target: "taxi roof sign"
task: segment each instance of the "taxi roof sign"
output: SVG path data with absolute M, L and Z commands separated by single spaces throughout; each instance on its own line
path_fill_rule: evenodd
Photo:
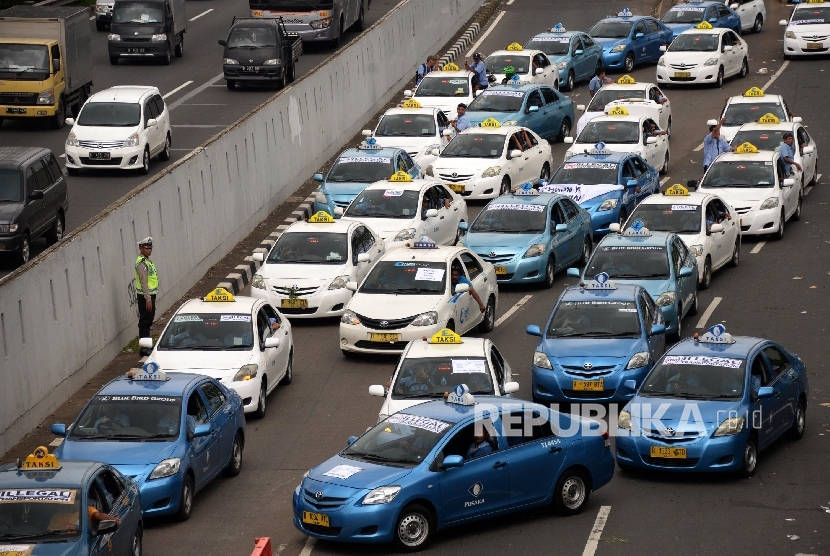
M 617 82 L 619 84 L 636 84 L 636 82 L 634 78 L 633 78 L 629 75 L 624 75 L 618 79 Z
M 566 28 L 560 23 L 557 23 L 554 27 L 550 29 L 551 32 L 558 33 L 562 33 L 566 32 Z
M 807 0 L 807 3 L 824 3 L 824 0 Z
M 761 97 L 765 96 L 765 94 L 763 90 L 757 87 L 752 87 L 743 94 L 744 97 Z
M 412 244 L 412 248 L 417 249 L 437 249 L 437 245 L 434 240 L 424 234 L 420 239 Z
M 711 29 L 714 27 L 707 21 L 701 21 L 696 27 L 699 29 Z
M 377 141 L 374 137 L 370 137 L 359 144 L 358 149 L 363 150 L 378 150 L 382 148 L 377 142 Z
M 422 106 L 420 102 L 412 98 L 411 98 L 401 104 L 402 109 L 403 108 L 422 108 Z
M 636 220 L 623 232 L 622 236 L 633 237 L 648 237 L 652 235 L 652 233 L 649 229 L 645 227 L 644 223 L 640 220 Z
M 22 470 L 57 470 L 61 469 L 60 462 L 54 454 L 50 454 L 46 446 L 37 447 L 31 454 L 29 454 L 26 458 L 18 467 Z
M 533 188 L 533 185 L 529 182 L 525 182 L 527 183 L 522 184 L 520 188 L 515 191 L 514 195 L 521 196 L 538 196 L 539 192 Z
M 443 64 L 442 70 L 445 71 L 459 71 L 459 67 L 454 63 L 451 62 L 444 65 Z
M 748 142 L 744 142 L 739 146 L 735 149 L 735 153 L 744 154 L 758 153 L 758 149 L 753 144 Z
M 735 342 L 734 338 L 730 334 L 726 332 L 726 327 L 722 324 L 716 324 L 711 327 L 701 336 L 696 338 L 696 341 L 700 343 L 723 344 L 734 344 Z
M 496 119 L 492 117 L 489 117 L 482 122 L 481 121 L 480 127 L 487 128 L 500 128 L 501 124 Z
M 170 379 L 157 363 L 153 362 L 147 362 L 139 369 L 132 369 L 126 373 L 127 378 L 134 381 L 166 381 Z
M 629 8 L 625 8 L 616 15 L 619 17 L 632 17 L 632 13 Z
M 506 50 L 511 51 L 522 51 L 523 49 L 522 45 L 516 42 L 514 42 L 507 46 Z
M 758 123 L 765 124 L 775 124 L 780 123 L 780 119 L 772 113 L 767 113 L 762 116 L 758 119 Z
M 680 184 L 673 184 L 664 191 L 664 195 L 669 196 L 689 196 L 690 194 L 687 188 Z
M 308 223 L 335 223 L 334 219 L 328 212 L 320 210 L 309 218 Z
M 432 336 L 429 339 L 428 343 L 433 344 L 462 344 L 463 342 L 460 335 L 447 328 L 445 328 L 440 330 Z
M 619 106 L 615 106 L 608 111 L 608 115 L 611 116 L 625 116 L 629 115 L 629 112 L 622 106 L 617 105 Z
M 599 155 L 603 156 L 613 154 L 610 150 L 606 148 L 605 142 L 597 142 L 592 149 L 588 150 L 588 154 L 593 155 Z
M 204 302 L 234 302 L 235 300 L 234 296 L 227 289 L 220 287 L 218 287 L 204 297 Z
M 609 280 L 609 274 L 602 272 L 594 276 L 593 280 L 584 284 L 583 288 L 587 290 L 600 290 L 609 291 L 618 289 L 615 283 Z
M 406 171 L 398 170 L 390 177 L 388 181 L 393 182 L 413 182 L 411 177 Z
M 446 402 L 448 403 L 467 406 L 476 404 L 476 400 L 470 392 L 468 386 L 465 384 L 460 384 L 455 386 L 451 392 L 447 395 Z

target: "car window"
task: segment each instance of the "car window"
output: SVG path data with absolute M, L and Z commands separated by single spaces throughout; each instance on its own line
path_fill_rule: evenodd
M 547 87 L 541 87 L 541 91 L 544 97 L 545 102 L 548 104 L 552 104 L 558 102 L 559 99 L 552 89 Z
M 460 256 L 467 270 L 468 276 L 470 280 L 473 280 L 483 272 L 483 266 L 477 258 L 470 253 L 464 251 Z
M 161 115 L 165 110 L 165 106 L 164 99 L 159 95 L 157 94 L 153 96 L 153 101 L 155 102 L 157 115 Z
M 566 199 L 561 199 L 560 203 L 564 212 L 566 220 L 569 222 L 578 216 L 578 212 L 575 207 L 570 201 Z
M 275 319 L 277 323 L 281 323 L 281 319 L 278 314 L 270 304 L 264 304 L 261 310 L 265 313 L 266 318 L 271 318 Z
M 208 401 L 209 411 L 211 416 L 220 410 L 225 402 L 225 396 L 217 386 L 212 382 L 208 381 L 199 386 Z
M 653 33 L 661 31 L 659 26 L 655 20 L 647 20 L 647 27 L 649 31 L 649 33 Z
M 717 7 L 720 17 L 725 17 L 723 18 L 730 16 L 730 12 L 725 6 L 721 5 L 717 6 Z
M 56 59 L 60 59 L 60 50 L 59 45 L 53 45 L 51 48 L 51 56 L 52 60 Z
M 453 455 L 459 455 L 467 459 L 473 459 L 473 457 L 468 458 L 468 454 L 473 445 L 475 432 L 487 431 L 487 438 L 485 442 L 489 443 L 493 453 L 498 451 L 498 442 L 496 437 L 492 435 L 494 431 L 491 424 L 484 425 L 472 423 L 458 430 L 447 443 L 442 450 L 437 459 L 442 462 L 446 456 Z M 478 425 L 478 431 L 475 430 Z
M 414 161 L 411 158 L 406 152 L 402 152 L 401 156 L 404 162 L 405 168 L 408 173 L 412 171 L 415 165 Z
M 107 498 L 107 500 L 112 506 L 112 503 L 120 499 L 124 491 L 124 487 L 121 481 L 113 474 L 111 470 L 103 469 L 96 478 L 96 480 Z
M 505 376 L 505 368 L 504 361 L 500 353 L 495 346 L 491 346 L 491 360 L 496 378 L 499 385 L 503 385 Z
M 670 246 L 671 257 L 675 272 L 676 278 L 679 273 L 680 269 L 682 265 L 682 259 L 679 251 L 677 247 L 676 243 L 672 242 Z
M 59 181 L 63 176 L 61 168 L 56 159 L 54 155 L 50 153 L 46 158 L 46 163 L 48 167 L 51 178 L 51 183 L 53 184 Z
M 34 180 L 37 185 L 36 189 L 44 190 L 48 188 L 52 185 L 51 179 L 43 159 L 39 159 L 33 163 L 31 167 L 34 174 Z
M 509 142 L 508 146 L 510 151 L 514 150 L 525 151 L 525 143 L 521 133 L 516 132 L 512 135 Z
M 769 370 L 763 358 L 760 353 L 756 355 L 751 367 L 751 376 L 757 378 L 760 382 L 760 386 L 765 386 L 769 384 L 770 380 Z
M 640 21 L 635 27 L 633 32 L 634 32 L 635 37 L 637 33 L 642 33 L 645 35 L 647 31 L 646 28 L 644 21 Z
M 147 126 L 147 122 L 151 119 L 156 118 L 156 109 L 155 104 L 152 100 L 152 98 L 148 98 L 144 104 L 144 117 L 145 129 Z
M 542 97 L 539 90 L 533 90 L 528 96 L 527 103 L 527 107 L 535 106 L 542 107 L 543 105 Z
M 627 180 L 635 178 L 635 174 L 631 159 L 630 159 L 624 163 L 622 171 L 623 185 Z
M 651 315 L 645 298 L 642 292 L 638 299 L 638 302 L 645 326 L 644 327 L 647 333 L 650 330 L 653 323 Z
M 594 46 L 595 44 L 592 38 L 586 35 L 581 37 L 583 42 L 583 44 L 586 49 Z
M 265 339 L 272 336 L 275 331 L 271 329 L 271 323 L 270 318 L 274 318 L 267 314 L 263 307 L 257 312 L 257 323 L 260 341 L 264 343 Z
M 105 513 L 109 513 L 112 508 L 112 504 L 105 492 L 99 480 L 98 482 L 97 476 L 90 484 L 87 495 L 89 496 L 87 500 L 88 506 L 94 507 L 98 512 Z M 82 512 L 82 515 L 86 515 L 86 512 Z
M 357 264 L 357 256 L 362 253 L 367 252 L 364 248 L 363 241 L 363 232 L 365 229 L 362 225 L 353 231 L 351 243 L 353 264 Z
M 575 36 L 572 42 L 571 55 L 575 55 L 577 50 L 584 50 L 584 47 L 582 42 L 580 38 Z
M 565 215 L 558 202 L 552 206 L 551 211 L 551 220 L 554 226 L 554 227 L 559 224 L 565 224 L 566 222 Z
M 775 346 L 769 346 L 763 350 L 771 366 L 771 371 L 773 380 L 781 374 L 789 369 L 790 365 L 789 361 L 785 355 Z
M 187 410 L 187 415 L 194 418 L 196 424 L 202 424 L 206 423 L 209 417 L 206 407 L 198 391 L 194 391 L 188 399 Z
M 530 143 L 529 144 L 530 147 L 537 146 L 538 142 L 536 138 L 532 133 L 528 131 L 524 131 L 524 134 L 526 143 Z
M 362 241 L 363 249 L 367 252 L 373 248 L 377 241 L 375 237 L 372 233 L 368 228 L 364 228 L 362 235 Z
M 639 177 L 639 176 L 648 172 L 648 169 L 645 163 L 640 159 L 635 157 L 630 160 L 635 170 L 635 177 Z
M 438 111 L 437 114 L 437 122 L 439 127 L 447 127 L 449 124 L 449 120 L 446 115 L 444 115 L 443 111 Z
M 673 239 L 673 245 L 677 248 L 678 255 L 680 260 L 680 266 L 682 267 L 688 259 L 689 253 L 686 247 L 684 242 L 678 238 Z
M 540 410 L 527 410 L 521 411 L 511 411 L 509 415 L 509 422 L 505 417 L 504 434 L 506 435 L 508 446 L 513 447 L 555 436 L 550 424 L 550 419 L 543 419 Z
M 806 131 L 803 127 L 797 127 L 797 133 L 798 141 L 799 145 L 804 144 L 805 146 L 810 143 L 810 138 Z

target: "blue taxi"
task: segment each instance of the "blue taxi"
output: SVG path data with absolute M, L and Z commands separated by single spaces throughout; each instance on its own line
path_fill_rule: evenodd
M 542 282 L 547 289 L 553 286 L 555 273 L 573 263 L 583 266 L 587 261 L 592 249 L 591 217 L 567 196 L 552 194 L 540 194 L 528 183 L 517 190 L 515 194 L 501 196 L 493 200 L 482 210 L 469 228 L 466 222 L 459 223 L 459 228 L 467 233 L 461 241 L 484 260 L 494 265 L 498 283 L 525 283 Z
M 638 386 L 665 350 L 665 326 L 662 314 L 644 287 L 635 285 L 617 284 L 610 280 L 607 274 L 601 273 L 592 280 L 581 285 L 568 287 L 557 301 L 544 332 L 536 325 L 529 325 L 526 330 L 529 335 L 541 337 L 532 360 L 532 397 L 536 403 L 561 403 L 593 401 L 602 402 L 625 402 L 633 397 L 635 391 L 622 386 L 625 381 L 633 380 Z
M 524 45 L 525 50 L 542 50 L 557 68 L 559 76 L 560 89 L 567 91 L 572 91 L 575 83 L 591 79 L 602 65 L 602 47 L 586 33 L 579 31 L 567 31 L 559 22 L 547 32 L 537 34 Z
M 314 208 L 313 213 L 324 211 L 338 218 L 342 215 L 338 208 L 344 211 L 355 197 L 369 185 L 375 182 L 387 179 L 398 171 L 405 171 L 412 179 L 421 178 L 422 170 L 403 148 L 384 147 L 373 137 L 368 137 L 356 148 L 346 149 L 337 157 L 325 177 L 322 173 L 314 173 L 313 180 L 321 183 L 315 194 Z
M 642 286 L 651 296 L 662 311 L 667 332 L 679 341 L 681 335 L 682 318 L 688 314 L 695 315 L 698 311 L 698 270 L 696 258 L 677 234 L 668 232 L 650 232 L 641 221 L 635 221 L 623 232 L 606 235 L 597 246 L 583 273 L 583 279 L 603 273 L 619 284 L 627 283 Z M 579 269 L 571 268 L 567 271 L 569 276 L 580 277 Z
M 660 47 L 671 43 L 673 35 L 672 31 L 665 24 L 651 16 L 634 15 L 627 7 L 614 16 L 600 20 L 588 31 L 589 35 L 603 47 L 602 63 L 604 68 L 621 70 L 627 73 L 632 71 L 635 65 L 644 62 L 657 61 L 662 54 Z
M 607 234 L 612 223 L 623 224 L 639 202 L 651 195 L 659 192 L 660 185 L 658 171 L 652 167 L 639 155 L 632 153 L 613 153 L 605 148 L 604 144 L 598 143 L 586 153 L 573 156 L 561 165 L 550 178 L 550 182 L 540 186 L 540 192 L 550 192 L 569 196 L 590 214 L 594 236 L 601 236 Z
M 96 556 L 105 554 L 115 556 L 133 556 L 142 554 L 143 526 L 138 486 L 135 482 L 107 464 L 88 461 L 59 460 L 44 447 L 39 447 L 18 465 L 9 463 L 0 466 L 0 555 L 51 555 Z
M 294 525 L 304 534 L 326 540 L 359 543 L 395 543 L 400 550 L 413 551 L 425 547 L 437 530 L 530 507 L 551 505 L 563 515 L 577 514 L 586 507 L 591 493 L 608 483 L 613 477 L 614 467 L 608 434 L 598 422 L 551 410 L 544 406 L 497 396 L 472 396 L 464 384 L 456 386 L 445 400 L 421 403 L 389 416 L 359 437 L 350 437 L 346 449 L 307 472 L 293 494 Z
M 142 369 L 135 369 L 110 381 L 94 396 L 71 425 L 53 424 L 51 428 L 53 434 L 63 437 L 63 441 L 56 451 L 57 457 L 69 459 L 94 459 L 103 460 L 139 485 L 143 516 L 174 515 L 182 521 L 189 519 L 192 511 L 194 495 L 222 472 L 227 476 L 236 476 L 240 473 L 245 439 L 245 423 L 242 401 L 238 394 L 208 376 L 185 373 L 165 373 L 154 363 L 146 363 Z
M 798 441 L 804 435 L 808 398 L 808 379 L 806 366 L 800 358 L 777 343 L 767 339 L 730 335 L 722 324 L 716 324 L 699 337 L 689 338 L 670 348 L 643 382 L 636 395 L 619 414 L 616 444 L 618 466 L 622 468 L 637 468 L 692 472 L 734 472 L 749 476 L 755 474 L 759 454 L 783 435 Z M 626 384 L 635 389 L 634 382 Z
M 493 118 L 503 126 L 510 125 L 528 127 L 543 138 L 563 140 L 569 133 L 575 121 L 574 108 L 571 99 L 549 86 L 536 84 L 508 84 L 488 87 L 470 103 L 466 112 L 472 126 L 480 125 L 489 118 Z
M 684 31 L 694 28 L 703 21 L 708 21 L 714 28 L 729 28 L 741 35 L 741 25 L 740 15 L 723 2 L 711 1 L 692 0 L 687 2 L 674 5 L 661 17 L 661 21 L 672 30 L 673 34 L 672 40 Z

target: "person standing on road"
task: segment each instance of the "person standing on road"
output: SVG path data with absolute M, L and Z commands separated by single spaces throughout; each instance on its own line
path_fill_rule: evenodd
M 469 62 L 465 60 L 465 69 L 477 75 L 477 79 L 473 79 L 473 93 L 487 89 L 489 83 L 484 62 L 482 60 L 483 57 L 481 53 L 474 53 L 472 57 L 473 59 L 473 64 L 469 64 Z
M 150 338 L 150 330 L 155 317 L 156 299 L 158 291 L 158 277 L 155 265 L 150 259 L 153 247 L 153 237 L 148 237 L 138 242 L 139 254 L 135 264 L 135 284 L 139 314 L 139 338 Z M 150 356 L 151 349 L 141 347 L 140 356 Z
M 781 159 L 784 163 L 785 173 L 785 178 L 790 178 L 792 171 L 790 167 L 794 165 L 800 171 L 802 171 L 802 166 L 795 161 L 795 156 L 794 137 L 792 133 L 787 132 L 783 134 L 781 146 L 780 147 L 780 155 Z
M 703 140 L 703 168 L 705 173 L 714 160 L 721 154 L 726 152 L 730 152 L 734 150 L 727 141 L 720 136 L 720 129 L 726 118 L 722 117 L 717 124 L 709 127 L 710 133 L 705 136 Z
M 598 91 L 606 84 L 612 83 L 612 80 L 605 75 L 605 70 L 599 67 L 596 71 L 595 76 L 589 83 L 589 92 L 592 99 Z
M 416 86 L 420 83 L 427 74 L 434 70 L 434 67 L 437 59 L 434 55 L 430 55 L 424 64 L 419 65 L 416 71 Z

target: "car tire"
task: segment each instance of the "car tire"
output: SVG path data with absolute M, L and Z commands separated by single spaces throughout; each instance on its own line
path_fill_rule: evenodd
M 31 241 L 28 232 L 23 235 L 21 240 L 21 244 L 17 252 L 16 257 L 18 265 L 23 265 L 29 262 L 31 255 Z
M 495 328 L 495 314 L 496 306 L 495 299 L 491 296 L 488 300 L 483 318 L 478 327 L 479 331 L 483 333 L 489 333 Z
M 344 357 L 348 359 L 352 359 L 356 358 L 358 354 L 355 352 L 350 351 L 341 349 L 341 351 Z
M 118 65 L 119 57 L 117 56 L 109 56 L 110 64 L 113 65 Z
M 741 240 L 739 236 L 733 249 L 733 253 L 729 263 L 731 267 L 735 267 L 739 266 L 740 260 L 740 252 Z
M 672 123 L 672 119 L 671 116 L 669 116 L 667 124 L 667 128 L 666 130 L 668 139 L 669 138 L 671 138 Z
M 344 21 L 341 15 L 339 26 L 339 33 L 337 37 L 329 41 L 329 45 L 331 49 L 335 50 L 340 47 L 342 40 L 344 32 Z
M 749 73 L 749 66 L 747 58 L 744 58 L 739 75 L 740 78 L 746 78 Z
M 792 221 L 800 221 L 802 213 L 803 195 L 803 185 L 799 192 L 796 209 L 791 217 Z
M 266 375 L 262 377 L 261 385 L 258 396 L 257 409 L 252 413 L 253 417 L 257 419 L 261 419 L 265 417 L 267 408 L 267 380 Z
M 586 236 L 584 240 L 583 245 L 581 256 L 578 262 L 578 267 L 586 267 L 592 251 L 592 241 L 590 237 Z
M 806 427 L 806 409 L 804 400 L 799 400 L 796 409 L 796 413 L 791 427 L 787 433 L 788 438 L 792 440 L 799 440 L 803 437 Z
M 563 118 L 557 137 L 558 142 L 563 142 L 565 137 L 569 136 L 571 128 L 571 121 L 567 118 Z
M 226 86 L 228 90 L 234 90 L 236 87 L 236 82 L 231 80 L 226 80 Z
M 709 289 L 711 285 L 712 271 L 711 260 L 708 255 L 705 260 L 702 274 L 702 278 L 698 287 L 703 290 Z
M 542 181 L 547 182 L 549 181 L 550 177 L 550 168 L 548 162 L 544 163 L 544 164 L 540 173 L 540 186 Z
M 287 366 L 286 371 L 284 375 L 279 384 L 282 386 L 286 386 L 291 384 L 293 380 L 293 347 L 289 354 Z
M 139 523 L 136 528 L 133 538 L 132 547 L 130 554 L 130 556 L 142 556 L 143 550 L 143 529 L 141 524 Z
M 740 472 L 742 476 L 748 478 L 754 475 L 757 469 L 758 454 L 757 441 L 753 432 L 751 433 L 747 440 L 745 447 L 741 471 Z
M 171 150 L 172 142 L 171 137 L 169 131 L 166 136 L 164 148 L 162 150 L 159 154 L 159 160 L 165 161 L 169 161 L 171 157 Z
M 142 156 L 142 166 L 140 170 L 139 169 L 140 174 L 147 175 L 150 171 L 150 153 L 149 146 L 146 146 Z
M 754 33 L 759 33 L 761 30 L 763 26 L 763 17 L 759 14 L 758 14 L 755 19 L 754 26 L 753 24 L 752 31 Z
M 175 56 L 180 58 L 183 57 L 184 47 L 184 34 L 181 34 L 179 38 L 179 42 L 175 47 Z
M 579 469 L 569 469 L 562 474 L 557 482 L 553 495 L 553 506 L 558 514 L 568 516 L 578 514 L 583 510 L 589 499 L 591 490 L 590 485 L 585 472 Z
M 96 30 L 100 32 L 105 31 L 106 31 L 106 23 L 98 19 L 96 19 Z
M 227 465 L 223 471 L 224 476 L 229 477 L 235 477 L 240 474 L 242 466 L 242 456 L 243 448 L 242 439 L 239 433 L 237 433 L 234 438 L 231 457 Z
M 783 208 L 780 217 L 779 226 L 778 231 L 773 235 L 774 239 L 779 241 L 782 240 L 785 234 L 785 225 L 786 221 L 784 213 Z
M 574 87 L 575 81 L 575 76 L 573 70 L 569 70 L 567 77 L 566 82 L 563 88 L 566 91 L 572 91 Z
M 719 88 L 723 88 L 724 75 L 724 71 L 722 66 L 721 66 L 718 71 L 717 77 L 716 81 L 714 85 Z
M 393 542 L 400 551 L 407 552 L 414 552 L 423 549 L 431 540 L 435 526 L 435 518 L 430 510 L 420 505 L 414 504 L 404 508 L 396 521 L 393 536 Z
M 677 319 L 676 330 L 674 334 L 672 334 L 670 339 L 672 342 L 676 342 L 680 341 L 682 333 L 682 305 L 678 303 L 677 308 Z
M 63 98 L 61 97 L 58 104 L 58 108 L 54 116 L 50 118 L 51 127 L 54 129 L 60 129 L 64 126 L 65 122 L 66 114 L 66 108 L 65 103 Z
M 454 332 L 455 332 L 455 325 L 453 320 L 451 318 L 447 323 L 446 328 L 451 331 Z
M 194 493 L 194 484 L 192 476 L 190 474 L 186 474 L 184 479 L 180 496 L 179 507 L 178 511 L 176 515 L 177 519 L 183 522 L 191 518 L 192 513 Z
M 362 1 L 359 10 L 359 17 L 353 25 L 353 30 L 357 32 L 362 32 L 364 29 L 365 23 L 364 6 Z
M 292 63 L 287 70 L 286 77 L 286 83 L 293 83 L 295 80 L 296 67 L 294 63 Z
M 545 268 L 545 272 L 544 279 L 541 285 L 546 289 L 550 289 L 553 287 L 555 279 L 555 261 L 552 256 L 547 259 Z
M 634 68 L 635 63 L 635 59 L 633 53 L 629 52 L 626 56 L 624 62 L 624 66 L 623 70 L 627 73 L 627 72 L 631 72 Z
M 509 194 L 511 191 L 511 186 L 509 177 L 505 176 L 502 181 L 501 184 L 499 195 L 500 196 Z
M 660 169 L 659 174 L 661 175 L 665 175 L 667 174 L 669 170 L 670 154 L 669 150 L 667 149 L 664 159 L 664 163 L 662 168 Z
M 636 468 L 628 464 L 622 463 L 618 458 L 616 462 L 618 467 L 623 473 L 631 473 L 635 472 Z
M 697 288 L 696 288 L 691 307 L 687 315 L 693 316 L 697 315 L 699 311 L 699 292 Z
M 64 232 L 64 215 L 59 211 L 51 228 L 46 232 L 45 237 L 49 246 L 56 244 L 63 238 Z
M 170 65 L 172 58 L 171 50 L 168 44 L 168 48 L 166 52 L 164 57 L 162 59 L 162 64 L 165 65 Z

